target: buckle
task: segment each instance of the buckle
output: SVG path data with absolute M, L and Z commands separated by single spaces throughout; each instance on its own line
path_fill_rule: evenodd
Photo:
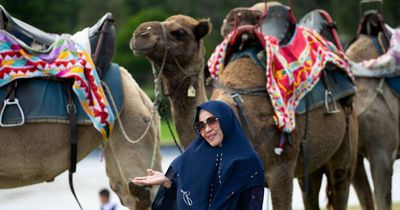
M 67 104 L 66 107 L 67 113 L 70 114 L 70 111 L 73 111 L 74 114 L 76 114 L 76 108 L 74 104 Z
M 14 98 L 13 102 L 12 100 L 11 102 L 9 98 L 4 100 L 4 104 L 0 113 L 0 126 L 3 127 L 11 127 L 20 126 L 24 124 L 25 122 L 25 118 L 24 113 L 21 107 L 17 98 Z M 17 106 L 18 109 L 20 113 L 21 117 L 21 121 L 19 122 L 7 124 L 3 123 L 3 115 L 7 107 L 7 106 L 11 106 L 13 105 Z
M 232 93 L 231 96 L 235 104 L 235 105 L 239 105 L 243 104 L 243 100 L 239 93 Z

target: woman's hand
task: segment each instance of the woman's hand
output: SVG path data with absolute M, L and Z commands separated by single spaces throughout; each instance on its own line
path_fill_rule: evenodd
M 151 169 L 147 169 L 147 172 L 148 176 L 140 177 L 136 177 L 131 181 L 135 184 L 140 185 L 162 185 L 167 188 L 170 188 L 172 184 L 172 183 L 168 178 L 164 176 L 164 174 L 158 171 L 155 171 Z

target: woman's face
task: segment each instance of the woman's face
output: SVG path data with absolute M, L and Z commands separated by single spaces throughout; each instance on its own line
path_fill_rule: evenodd
M 205 110 L 201 110 L 199 116 L 199 122 L 201 122 L 205 123 L 205 129 L 203 129 L 200 133 L 203 138 L 213 147 L 219 146 L 222 143 L 223 139 L 223 133 L 218 120 L 209 120 L 211 119 L 215 119 L 215 116 L 211 113 Z

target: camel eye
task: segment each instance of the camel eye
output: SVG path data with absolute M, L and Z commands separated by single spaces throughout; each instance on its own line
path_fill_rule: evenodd
M 171 34 L 176 37 L 179 38 L 183 38 L 187 33 L 186 31 L 182 29 L 177 29 L 179 30 L 172 31 Z

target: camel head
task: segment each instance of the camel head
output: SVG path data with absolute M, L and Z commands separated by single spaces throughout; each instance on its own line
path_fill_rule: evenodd
M 220 32 L 223 37 L 224 37 L 237 27 L 244 25 L 255 25 L 259 23 L 261 17 L 265 15 L 266 10 L 269 6 L 280 5 L 282 4 L 276 1 L 266 2 L 257 3 L 250 7 L 240 7 L 232 9 L 227 15 L 223 21 Z
M 142 23 L 134 32 L 130 43 L 130 47 L 136 55 L 141 55 L 145 56 L 152 61 L 156 65 L 161 67 L 166 51 L 168 51 L 168 55 L 166 59 L 166 63 L 174 63 L 176 59 L 182 67 L 183 66 L 193 63 L 193 59 L 199 59 L 203 62 L 205 51 L 202 42 L 203 37 L 210 33 L 211 29 L 211 25 L 210 20 L 206 19 L 199 20 L 183 15 L 175 15 L 162 22 L 154 21 Z
M 349 57 L 349 58 L 355 62 L 360 62 L 364 60 L 373 59 L 371 58 L 376 58 L 380 55 L 374 44 L 371 37 L 363 34 L 362 34 L 358 36 L 358 38 L 347 48 L 346 53 Z

